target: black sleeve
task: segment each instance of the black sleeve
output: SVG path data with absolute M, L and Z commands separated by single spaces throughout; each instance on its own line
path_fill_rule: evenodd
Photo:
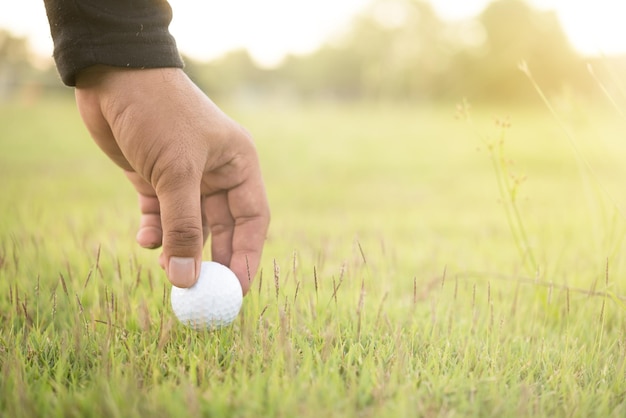
M 54 44 L 54 58 L 59 72 L 64 83 L 69 86 L 75 86 L 77 73 L 86 68 L 98 64 L 131 68 L 183 67 L 183 63 L 177 49 L 175 41 L 169 32 L 168 27 L 172 17 L 172 10 L 166 0 L 44 0 Z

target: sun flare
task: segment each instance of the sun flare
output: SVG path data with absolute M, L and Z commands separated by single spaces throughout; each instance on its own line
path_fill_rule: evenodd
M 232 49 L 246 48 L 260 64 L 271 65 L 279 62 L 286 53 L 309 53 L 330 37 L 345 30 L 352 17 L 373 0 L 322 0 L 308 4 L 297 3 L 286 0 L 268 0 L 261 3 L 250 0 L 235 0 L 227 2 L 191 2 L 184 0 L 169 0 L 175 13 L 171 28 L 176 38 L 180 49 L 184 54 L 201 59 L 212 59 Z M 625 7 L 621 2 L 606 0 L 528 0 L 532 6 L 542 10 L 555 10 L 563 28 L 575 49 L 585 55 L 615 54 L 626 53 L 626 26 L 622 23 Z M 0 2 L 0 28 L 5 28 L 19 36 L 27 36 L 35 52 L 43 56 L 51 56 L 52 44 L 43 5 L 32 1 L 12 2 Z M 452 20 L 467 19 L 479 14 L 490 0 L 429 0 L 442 19 Z

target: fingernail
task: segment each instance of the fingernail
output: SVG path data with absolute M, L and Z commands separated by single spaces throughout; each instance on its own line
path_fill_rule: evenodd
M 190 287 L 196 282 L 195 267 L 195 260 L 192 258 L 186 258 L 171 256 L 169 262 L 168 274 L 170 282 L 175 286 L 180 287 Z

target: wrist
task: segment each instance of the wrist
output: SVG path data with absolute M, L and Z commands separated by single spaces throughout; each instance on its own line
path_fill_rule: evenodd
M 103 65 L 93 65 L 81 71 L 76 75 L 76 89 L 83 89 L 95 87 L 99 87 L 120 82 L 124 83 L 129 82 L 135 83 L 140 80 L 146 79 L 150 82 L 166 81 L 176 74 L 182 72 L 182 69 L 174 67 L 150 68 L 132 68 Z

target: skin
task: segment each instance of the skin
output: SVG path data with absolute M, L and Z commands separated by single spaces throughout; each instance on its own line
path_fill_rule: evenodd
M 159 261 L 170 282 L 177 287 L 190 287 L 196 282 L 200 271 L 203 245 L 210 235 L 212 260 L 230 267 L 240 280 L 245 295 L 258 268 L 270 218 L 269 208 L 256 149 L 249 133 L 220 110 L 181 70 L 176 68 L 128 69 L 95 65 L 79 74 L 75 91 L 77 104 L 82 118 L 93 139 L 109 158 L 123 169 L 138 193 L 141 215 L 137 241 L 144 248 L 163 248 Z

